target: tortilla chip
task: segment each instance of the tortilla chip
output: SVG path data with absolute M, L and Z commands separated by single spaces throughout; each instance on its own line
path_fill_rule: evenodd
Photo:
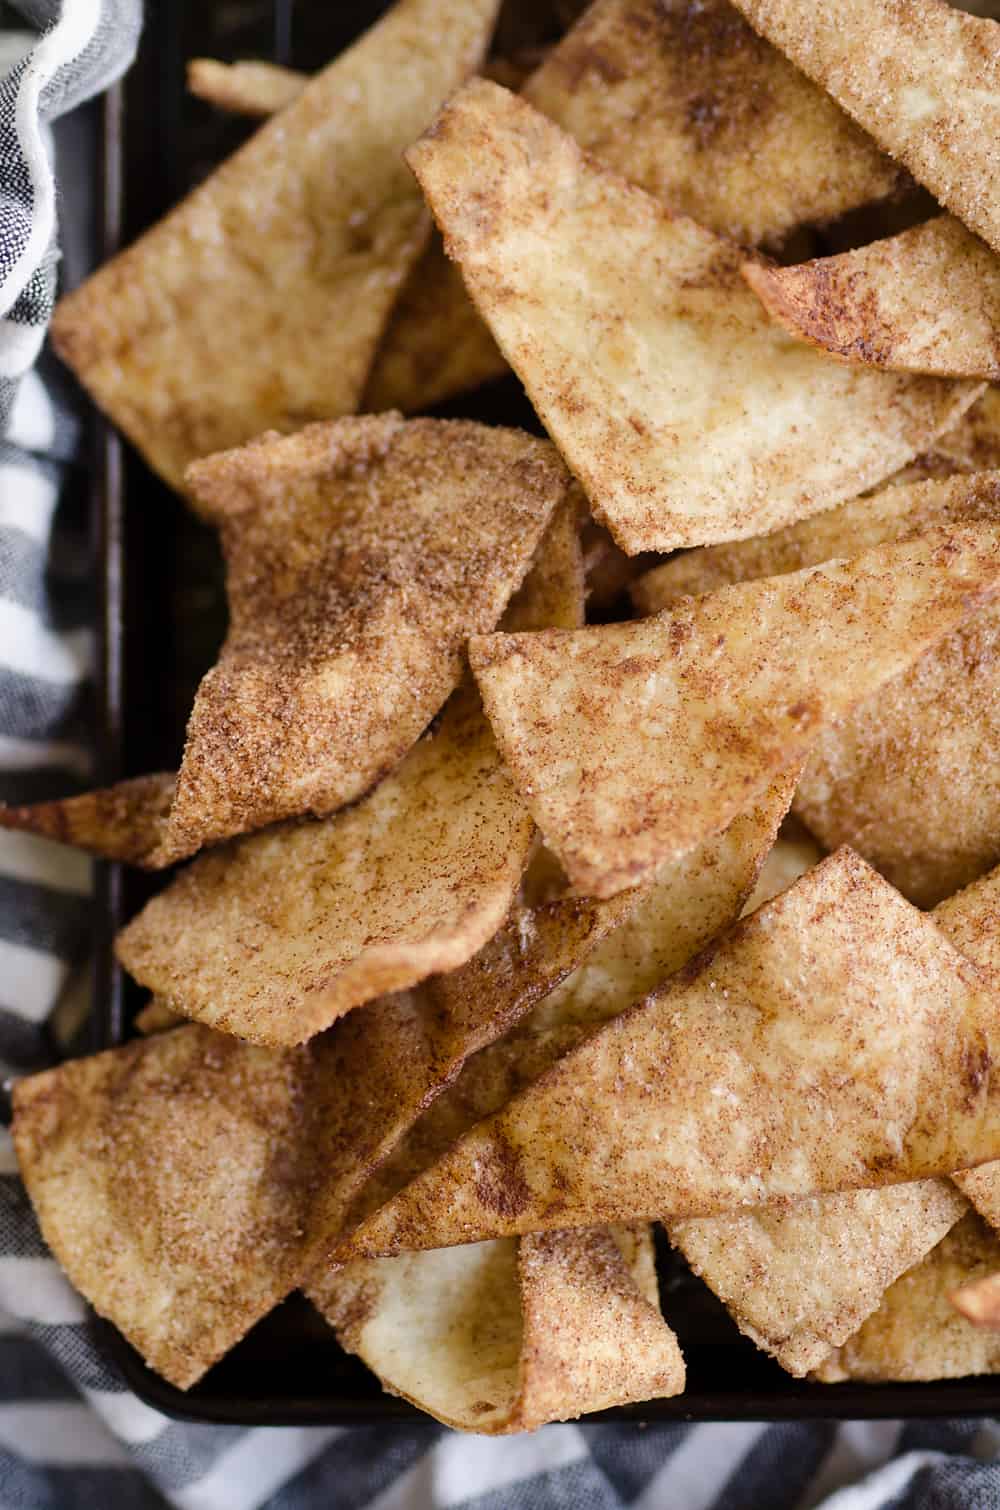
M 676 1338 L 660 1314 L 650 1230 L 644 1228 L 549 1233 L 352 1265 L 334 1274 L 311 1296 L 348 1350 L 359 1354 L 391 1393 L 402 1395 L 449 1426 L 492 1435 L 532 1430 L 547 1422 L 574 1419 L 590 1411 L 682 1392 L 685 1368 Z
M 549 431 L 586 490 L 596 516 L 629 554 L 745 536 L 829 506 L 890 474 L 956 419 L 979 391 L 975 386 L 839 366 L 787 336 L 767 315 L 739 275 L 743 255 L 735 246 L 665 207 L 584 155 L 575 142 L 523 101 L 485 80 L 474 80 L 450 100 L 431 129 L 407 154 L 471 294 Z M 739 390 L 739 405 L 719 404 L 718 393 Z M 559 238 L 561 257 L 551 257 L 552 238 Z
M 324 822 L 278 826 L 205 854 L 175 878 L 119 935 L 117 949 L 122 963 L 167 1006 L 256 1043 L 301 1043 L 353 1007 L 464 963 L 493 936 L 510 907 L 533 841 L 534 826 L 504 770 L 475 689 L 468 679 L 451 698 L 437 726 L 424 735 L 398 769 L 360 803 Z M 527 582 L 509 606 L 506 622 L 526 626 L 581 621 L 582 573 L 573 509 L 563 505 L 545 534 L 533 573 L 547 582 Z M 427 560 L 414 567 L 427 575 Z
M 914 902 L 930 907 L 1000 859 L 1000 714 L 992 668 L 1000 647 L 1000 607 L 990 604 L 944 639 L 898 678 L 883 687 L 840 723 L 822 730 L 796 796 L 795 811 L 828 849 L 849 842 Z M 687 594 L 714 590 L 726 583 L 790 571 L 963 520 L 1000 518 L 1000 472 L 892 487 L 769 536 L 683 555 L 659 566 L 632 587 L 639 611 L 660 610 Z
M 888 1286 L 930 1250 L 968 1210 L 968 1204 L 950 1182 L 935 1179 L 903 1184 L 888 1189 L 858 1190 L 811 1198 L 788 1207 L 766 1207 L 738 1214 L 668 1223 L 668 1235 L 692 1268 L 725 1303 L 742 1331 L 796 1377 L 803 1377 L 827 1358 L 832 1348 L 846 1341 L 879 1305 Z
M 192 466 L 190 483 L 220 526 L 227 563 L 230 625 L 218 662 L 198 688 L 172 804 L 166 802 L 170 777 L 157 776 L 63 803 L 0 811 L 0 825 L 36 829 L 156 869 L 231 836 L 302 814 L 324 815 L 359 797 L 399 762 L 460 680 L 467 634 L 494 625 L 525 574 L 553 509 L 575 489 L 553 446 L 518 432 L 464 422 L 382 415 L 311 426 L 291 437 L 269 436 Z M 582 596 L 579 562 L 564 594 Z
M 917 1180 L 1000 1157 L 1000 1101 L 988 1073 L 1000 997 L 938 929 L 850 851 L 842 849 L 726 934 L 661 989 L 602 1027 L 501 1110 L 481 1123 L 367 1221 L 342 1246 L 341 1257 L 375 1257 L 532 1231 L 644 1219 L 658 1210 L 674 1220 L 830 1192 Z
M 979 1216 L 970 1211 L 923 1260 L 891 1285 L 878 1309 L 852 1337 L 812 1374 L 818 1382 L 835 1383 L 850 1379 L 870 1381 L 921 1381 L 1000 1372 L 1000 1335 L 977 1326 L 958 1313 L 948 1298 L 956 1288 L 984 1279 L 1000 1267 L 1000 1242 Z
M 995 1329 L 1000 1328 L 1000 1274 L 995 1272 L 961 1285 L 948 1296 L 951 1303 L 960 1315 L 977 1326 Z
M 807 341 L 839 360 L 864 363 L 878 368 L 956 378 L 1000 379 L 1000 353 L 995 335 L 1000 322 L 1000 264 L 995 253 L 951 216 L 941 216 L 888 239 L 837 255 L 786 268 L 747 262 L 742 273 L 773 318 L 796 338 Z
M 826 221 L 899 190 L 907 177 L 832 101 L 754 32 L 726 0 L 597 0 L 523 89 L 525 97 L 603 162 L 673 208 L 746 245 L 777 243 L 801 223 Z
M 386 16 L 311 82 L 296 101 L 267 124 L 160 223 L 59 303 L 51 327 L 56 348 L 95 398 L 170 484 L 182 489 L 185 469 L 193 459 L 239 444 L 269 428 L 290 431 L 312 421 L 356 410 L 377 343 L 403 280 L 426 244 L 430 220 L 400 155 L 426 125 L 441 101 L 479 64 L 496 18 L 497 0 L 398 0 Z
M 953 428 L 937 438 L 930 449 L 917 456 L 912 463 L 888 480 L 888 485 L 935 478 L 940 479 L 960 473 L 1000 469 L 1000 388 L 988 387 L 980 399 L 968 409 Z
M 734 0 L 737 7 L 756 30 L 827 91 L 876 141 L 896 158 L 949 209 L 994 248 L 1000 250 L 1000 209 L 993 191 L 1000 169 L 1000 38 L 996 22 L 970 16 L 938 0 L 842 0 L 835 6 L 818 6 L 811 0 Z
M 242 61 L 230 64 L 207 58 L 196 58 L 187 62 L 186 83 L 190 93 L 224 110 L 238 114 L 263 118 L 280 111 L 300 96 L 311 78 L 308 74 L 266 61 Z
M 976 524 L 937 528 L 918 540 L 887 544 L 847 562 L 837 561 L 687 599 L 649 620 L 572 631 L 471 638 L 468 653 L 502 752 L 543 834 L 580 893 L 603 897 L 635 884 L 731 820 L 753 794 L 812 746 L 821 730 L 901 672 L 994 592 L 1000 561 L 996 525 Z
M 302 1232 L 316 1168 L 316 1060 L 309 1049 L 267 1053 L 191 1025 L 38 1074 L 15 1085 L 13 1132 L 19 1167 L 46 1240 L 70 1279 L 100 1314 L 110 1318 L 154 1369 L 180 1388 L 188 1388 L 288 1291 L 298 1275 Z
M 137 1032 L 145 1036 L 149 1036 L 184 1024 L 186 1019 L 168 1008 L 153 998 L 136 1016 L 132 1025 Z
M 748 243 L 777 241 L 802 221 L 827 219 L 896 191 L 905 176 L 826 96 L 753 32 L 725 0 L 711 0 L 695 9 L 681 0 L 598 0 L 524 84 L 524 97 L 607 165 L 663 201 L 717 231 Z M 468 297 L 461 277 L 436 242 L 420 260 L 400 298 L 375 361 L 365 397 L 365 408 L 419 410 L 501 375 L 508 367 Z M 518 85 L 492 68 L 485 72 L 511 89 Z
M 136 864 L 147 864 L 147 857 L 156 852 L 174 798 L 176 779 L 173 773 L 156 773 L 123 781 L 109 787 L 71 797 L 21 806 L 0 805 L 0 828 L 35 833 L 109 859 Z

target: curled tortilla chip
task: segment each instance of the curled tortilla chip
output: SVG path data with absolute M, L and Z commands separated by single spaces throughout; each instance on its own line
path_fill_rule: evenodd
M 356 410 L 377 343 L 401 284 L 428 240 L 429 218 L 400 155 L 427 124 L 439 104 L 482 60 L 495 19 L 497 0 L 398 0 L 385 17 L 311 82 L 303 92 L 156 226 L 60 302 L 51 326 L 55 347 L 96 399 L 167 481 L 181 490 L 186 466 L 194 459 L 241 443 L 270 428 L 288 431 L 307 423 Z
M 47 1242 L 76 1288 L 125 1334 L 150 1365 L 182 1389 L 190 1386 L 290 1289 L 298 1276 L 302 1233 L 318 1171 L 317 1062 L 311 1050 L 265 1052 L 190 1025 L 85 1059 L 72 1061 L 15 1084 L 13 1132 L 19 1167 Z
M 1000 388 L 990 386 L 965 413 L 952 429 L 939 436 L 928 450 L 915 457 L 912 463 L 888 480 L 887 485 L 897 485 L 905 482 L 944 478 L 960 473 L 995 470 L 1000 468 Z
M 177 777 L 172 773 L 156 773 L 123 781 L 112 786 L 71 797 L 21 806 L 0 804 L 0 827 L 37 834 L 113 860 L 143 865 L 157 849 L 174 799 Z
M 959 1313 L 976 1326 L 994 1329 L 1000 1328 L 1000 1273 L 995 1272 L 962 1284 L 949 1295 L 950 1302 Z
M 467 634 L 494 625 L 524 577 L 553 510 L 575 488 L 552 446 L 516 431 L 462 422 L 381 415 L 316 425 L 287 438 L 272 434 L 192 466 L 191 485 L 220 526 L 226 558 L 230 624 L 218 661 L 198 688 L 172 802 L 167 801 L 170 777 L 152 777 L 63 803 L 0 812 L 0 824 L 46 832 L 157 869 L 228 837 L 290 817 L 328 813 L 359 797 L 399 763 L 460 680 Z M 576 577 L 565 592 L 579 595 L 583 587 Z
M 574 631 L 472 638 L 470 660 L 502 752 L 546 840 L 582 894 L 604 897 L 634 884 L 730 821 L 753 794 L 814 744 L 822 729 L 902 671 L 991 596 L 1000 566 L 996 524 L 959 524 L 930 531 L 920 539 L 883 545 L 851 561 L 837 561 L 687 599 L 649 620 Z
M 803 1200 L 789 1207 L 767 1207 L 736 1214 L 668 1223 L 668 1235 L 692 1268 L 726 1304 L 742 1332 L 770 1354 L 790 1373 L 801 1378 L 825 1361 L 833 1348 L 848 1340 L 879 1305 L 888 1286 L 928 1252 L 968 1210 L 968 1204 L 950 1182 L 935 1179 L 908 1183 L 887 1189 L 855 1190 Z
M 743 255 L 733 244 L 671 210 L 583 154 L 576 142 L 522 100 L 485 80 L 474 80 L 453 96 L 427 134 L 407 154 L 468 288 L 549 431 L 589 496 L 595 515 L 629 554 L 751 535 L 836 503 L 889 475 L 952 423 L 980 390 L 976 386 L 840 366 L 788 337 L 766 314 L 739 274 Z M 740 403 L 720 403 L 719 394 L 739 391 Z M 563 255 L 550 256 L 556 236 Z
M 840 0 L 837 6 L 818 6 L 811 0 L 734 0 L 749 23 L 817 83 L 948 208 L 995 249 L 1000 250 L 1000 210 L 993 190 L 1000 170 L 1000 34 L 996 21 L 970 16 L 942 0 Z
M 686 1373 L 677 1340 L 660 1313 L 650 1231 L 648 1227 L 539 1234 L 352 1265 L 334 1274 L 310 1295 L 348 1350 L 357 1353 L 377 1374 L 388 1391 L 405 1397 L 447 1425 L 490 1435 L 533 1430 L 546 1422 L 573 1419 L 587 1412 L 682 1392 Z
M 840 361 L 865 363 L 879 368 L 956 378 L 979 377 L 994 381 L 1000 378 L 1000 354 L 996 334 L 1000 321 L 1000 262 L 994 252 L 951 216 L 940 216 L 893 237 L 841 254 L 786 268 L 747 262 L 742 273 L 771 315 L 796 337 L 819 347 Z
M 259 117 L 267 117 L 281 110 L 298 98 L 309 82 L 309 75 L 268 61 L 242 61 L 230 64 L 207 58 L 194 58 L 187 63 L 186 83 L 190 93 L 222 109 L 238 114 Z
M 475 689 L 467 680 L 451 698 L 437 726 L 422 737 L 401 765 L 359 804 L 323 822 L 273 827 L 201 856 L 146 906 L 119 936 L 118 952 L 123 964 L 169 1008 L 256 1043 L 299 1044 L 352 1008 L 387 992 L 403 990 L 434 972 L 453 970 L 470 958 L 495 934 L 511 905 L 534 837 L 534 825 L 506 775 Z M 536 569 L 508 608 L 508 623 L 578 623 L 582 616 L 582 571 L 573 509 L 562 506 L 542 541 Z M 429 572 L 426 559 L 413 568 Z
M 1000 1094 L 989 1068 L 996 1045 L 997 997 L 988 978 L 950 944 L 940 930 L 851 852 L 842 849 L 728 932 L 659 990 L 600 1028 L 500 1111 L 466 1134 L 441 1158 L 365 1221 L 341 1248 L 341 1257 L 376 1257 L 533 1231 L 643 1219 L 656 1210 L 674 1220 L 818 1194 L 922 1179 L 1000 1157 Z
M 949 1298 L 956 1289 L 984 1279 L 1000 1267 L 1000 1241 L 979 1216 L 970 1211 L 923 1260 L 896 1281 L 858 1332 L 828 1358 L 812 1375 L 818 1382 L 835 1383 L 851 1379 L 870 1381 L 920 1381 L 1000 1372 L 1000 1335 L 973 1323 L 955 1309 Z
M 1000 855 L 1000 721 L 992 668 L 1000 647 L 1000 609 L 990 603 L 837 724 L 822 730 L 795 799 L 795 811 L 828 849 L 848 842 L 918 905 L 931 906 L 996 862 Z M 715 590 L 724 584 L 790 571 L 965 519 L 1000 519 L 1000 471 L 892 487 L 769 536 L 689 553 L 659 566 L 632 587 L 640 612 L 660 610 L 686 594 Z

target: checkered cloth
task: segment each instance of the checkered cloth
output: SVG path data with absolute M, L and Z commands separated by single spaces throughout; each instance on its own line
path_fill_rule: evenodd
M 195 1510 L 414 1510 L 462 1506 L 483 1510 L 786 1510 L 1000 1510 L 1000 1427 L 975 1422 L 622 1427 L 562 1425 L 519 1439 L 468 1438 L 434 1428 L 272 1429 L 212 1428 L 172 1422 L 131 1395 L 96 1347 L 87 1311 L 45 1251 L 16 1173 L 9 1138 L 0 1131 L 0 1510 L 142 1510 L 169 1505 Z M 79 428 L 68 386 L 40 349 L 58 275 L 57 208 L 62 223 L 63 277 L 74 282 L 90 258 L 79 241 L 94 164 L 86 158 L 95 123 L 83 110 L 54 129 L 61 198 L 54 192 L 52 122 L 117 77 L 132 55 L 138 31 L 138 0 L 22 0 L 19 31 L 0 29 L 0 799 L 23 801 L 70 791 L 89 774 L 92 562 L 88 559 L 86 495 L 75 461 Z M 0 1061 L 6 1074 L 30 1071 L 78 1040 L 88 1001 L 75 972 L 88 937 L 90 875 L 87 862 L 42 840 L 0 835 Z

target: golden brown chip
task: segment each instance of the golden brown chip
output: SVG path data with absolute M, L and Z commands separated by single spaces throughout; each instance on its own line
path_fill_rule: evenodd
M 266 1051 L 220 1037 L 199 1026 L 190 1025 L 31 1077 L 15 1085 L 13 1131 L 19 1166 L 46 1241 L 74 1284 L 99 1313 L 111 1319 L 154 1369 L 181 1388 L 188 1388 L 294 1285 L 299 1271 L 301 1236 L 316 1175 L 315 1058 L 310 1050 Z
M 597 0 L 524 87 L 524 97 L 607 165 L 667 204 L 713 230 L 747 244 L 778 242 L 800 224 L 828 220 L 898 190 L 906 176 L 827 96 L 756 35 L 727 0 Z
M 923 1260 L 891 1285 L 880 1305 L 858 1332 L 818 1367 L 812 1376 L 820 1382 L 835 1383 L 850 1379 L 873 1381 L 919 1381 L 1000 1372 L 1000 1334 L 975 1325 L 957 1312 L 948 1298 L 957 1288 L 986 1278 L 1000 1267 L 1000 1242 L 979 1216 L 970 1211 Z
M 575 488 L 552 446 L 516 431 L 461 422 L 382 415 L 311 426 L 291 437 L 270 435 L 192 466 L 190 485 L 220 526 L 228 570 L 229 631 L 218 661 L 198 688 L 172 804 L 167 800 L 171 778 L 162 775 L 62 803 L 0 811 L 0 825 L 30 828 L 159 868 L 230 836 L 301 814 L 323 815 L 357 798 L 397 765 L 459 681 L 467 634 L 494 625 L 523 578 L 552 512 Z M 583 594 L 578 561 L 574 578 L 557 589 L 572 599 Z M 567 551 L 579 556 L 574 535 L 546 580 L 568 569 Z
M 658 1210 L 674 1220 L 830 1192 L 918 1180 L 1000 1157 L 1000 1095 L 988 1069 L 995 1050 L 998 997 L 985 977 L 922 915 L 849 850 L 841 850 L 736 926 L 654 994 L 600 1028 L 500 1111 L 482 1122 L 359 1227 L 342 1249 L 342 1257 L 374 1257 L 537 1230 L 641 1219 Z
M 176 779 L 173 773 L 158 773 L 131 779 L 74 797 L 21 806 L 0 805 L 0 827 L 34 833 L 113 860 L 142 864 L 158 849 L 175 793 Z
M 995 1272 L 962 1284 L 949 1295 L 950 1302 L 960 1314 L 977 1326 L 993 1329 L 1000 1328 L 1000 1273 Z
M 889 369 L 947 377 L 1000 378 L 1000 348 L 995 334 L 1000 323 L 1000 264 L 995 253 L 952 216 L 940 216 L 893 237 L 838 255 L 786 268 L 747 262 L 742 273 L 768 310 L 794 337 L 813 343 L 837 359 Z
M 883 545 L 851 561 L 836 561 L 685 600 L 651 619 L 577 631 L 472 638 L 470 660 L 503 754 L 543 834 L 581 893 L 603 897 L 632 885 L 728 822 L 767 781 L 811 748 L 822 728 L 889 681 L 990 597 L 1000 565 L 996 524 L 939 526 L 918 540 Z
M 248 116 L 267 117 L 279 111 L 299 97 L 310 80 L 310 76 L 302 72 L 266 61 L 242 61 L 230 64 L 207 58 L 194 58 L 187 63 L 186 80 L 189 92 L 224 110 Z
M 691 1267 L 728 1306 L 740 1329 L 796 1377 L 804 1376 L 851 1336 L 879 1304 L 888 1286 L 937 1244 L 969 1207 L 951 1183 L 935 1179 L 902 1184 L 888 1189 L 858 1190 L 810 1198 L 787 1207 L 765 1207 L 737 1214 L 667 1223 L 668 1235 Z
M 195 458 L 241 443 L 267 429 L 294 430 L 310 420 L 335 417 L 356 410 L 378 340 L 403 280 L 426 244 L 430 220 L 400 154 L 429 122 L 439 103 L 480 63 L 494 23 L 497 0 L 398 0 L 388 14 L 308 85 L 296 101 L 272 120 L 154 228 L 61 301 L 52 323 L 54 345 L 96 399 L 168 482 L 181 489 L 186 465 Z
M 534 826 L 504 770 L 475 689 L 467 679 L 448 703 L 437 727 L 425 734 L 398 769 L 357 805 L 320 823 L 278 826 L 205 854 L 174 879 L 118 937 L 121 962 L 172 1009 L 254 1042 L 283 1044 L 301 1042 L 353 1007 L 464 963 L 497 931 L 511 904 L 534 836 Z M 563 504 L 543 538 L 536 566 L 508 608 L 507 622 L 525 626 L 580 622 L 583 610 L 582 573 L 573 508 Z
M 827 848 L 849 842 L 913 901 L 929 907 L 1000 859 L 1000 707 L 992 668 L 1000 647 L 1000 609 L 990 604 L 944 639 L 898 678 L 887 684 L 839 723 L 822 730 L 796 796 L 795 810 Z M 632 588 L 640 612 L 660 610 L 686 594 L 714 590 L 727 583 L 791 571 L 964 519 L 1000 519 L 1000 472 L 896 486 L 765 537 L 681 555 L 650 572 Z
M 740 276 L 740 249 L 656 201 L 583 154 L 574 140 L 516 96 L 485 80 L 474 80 L 452 98 L 424 138 L 407 154 L 475 302 L 585 491 L 597 516 L 629 554 L 750 535 L 834 504 L 889 475 L 956 419 L 979 391 L 976 386 L 840 366 L 786 335 L 767 315 Z M 739 404 L 719 401 L 726 392 L 739 392 Z
M 648 1227 L 548 1233 L 354 1264 L 334 1273 L 309 1293 L 348 1350 L 358 1353 L 392 1393 L 403 1395 L 449 1426 L 493 1435 L 534 1429 L 548 1421 L 572 1420 L 589 1411 L 682 1392 L 685 1366 L 675 1337 L 660 1314 L 650 1232 Z
M 994 248 L 1000 250 L 1000 212 L 994 190 L 1000 168 L 1000 32 L 995 21 L 973 17 L 940 0 L 840 0 L 836 6 L 816 5 L 813 0 L 734 0 L 750 24 L 831 95 L 875 140 L 908 168 L 948 208 Z
M 831 100 L 753 32 L 726 0 L 693 5 L 681 0 L 597 0 L 523 86 L 524 97 L 604 163 L 656 197 L 719 232 L 748 243 L 778 241 L 800 222 L 824 220 L 895 191 L 905 176 Z M 486 381 L 508 370 L 491 336 L 467 296 L 459 271 L 448 263 L 438 242 L 420 259 L 399 300 L 378 353 L 366 393 L 365 408 L 397 407 L 409 413 Z M 492 68 L 484 71 L 510 89 L 518 85 Z
M 917 456 L 912 463 L 888 480 L 888 485 L 950 476 L 959 473 L 1000 469 L 1000 387 L 987 387 L 986 391 L 965 413 L 954 427 L 937 438 L 930 449 Z

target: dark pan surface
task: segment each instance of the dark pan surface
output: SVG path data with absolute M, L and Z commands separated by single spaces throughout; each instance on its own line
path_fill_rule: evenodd
M 214 538 L 107 427 L 95 420 L 95 515 L 103 546 L 102 753 L 105 779 L 169 767 L 179 760 L 185 724 L 197 681 L 211 663 L 224 629 L 220 560 Z M 140 57 L 123 89 L 112 92 L 105 109 L 104 227 L 106 252 L 140 234 L 253 129 L 185 95 L 184 59 L 200 55 L 228 59 L 268 57 L 303 68 L 316 68 L 346 44 L 386 7 L 377 0 L 340 0 L 334 5 L 277 0 L 204 0 L 198 5 L 149 5 Z M 589 1418 L 622 1421 L 795 1419 L 1000 1414 L 1000 1380 L 985 1378 L 930 1385 L 824 1387 L 795 1381 L 739 1334 L 723 1307 L 661 1240 L 659 1266 L 664 1307 L 685 1351 L 689 1383 L 685 1395 Z M 182 1393 L 153 1374 L 111 1325 L 100 1323 L 106 1346 L 138 1395 L 167 1414 L 219 1424 L 334 1424 L 430 1421 L 406 1403 L 385 1394 L 366 1368 L 339 1348 L 332 1333 L 303 1298 L 295 1295 L 264 1320 L 190 1392 Z M 161 882 L 105 865 L 99 877 L 100 929 L 95 1047 L 122 1043 L 141 998 L 113 964 L 113 933 Z M 516 382 L 508 381 L 440 411 L 538 428 Z

